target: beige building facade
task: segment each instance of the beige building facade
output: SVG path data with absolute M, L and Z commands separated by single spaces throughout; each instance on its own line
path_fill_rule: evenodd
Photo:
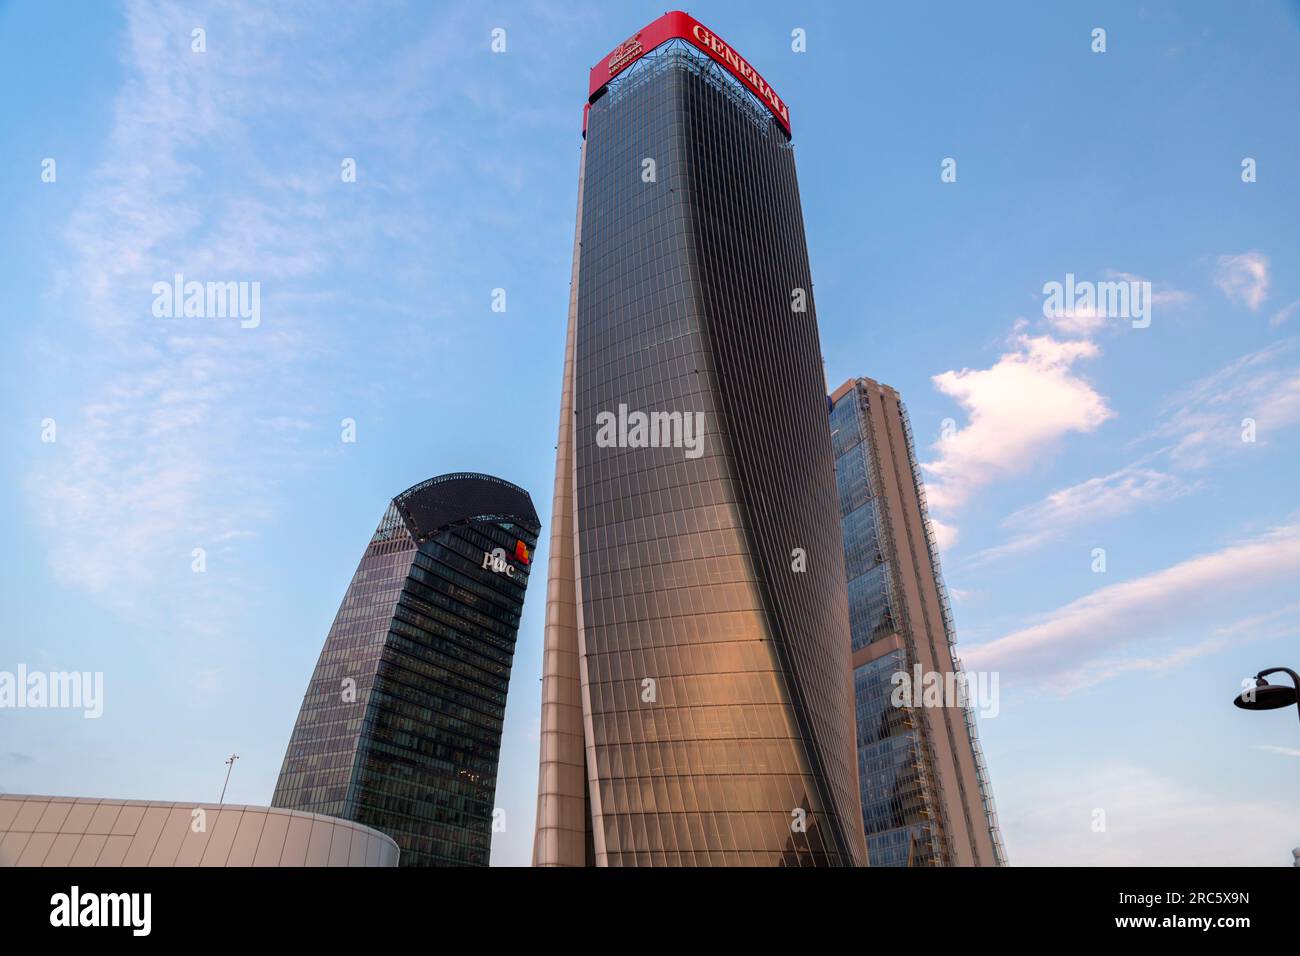
M 263 807 L 5 794 L 0 795 L 0 867 L 396 867 L 399 857 L 398 845 L 386 835 L 358 824 L 313 813 Z

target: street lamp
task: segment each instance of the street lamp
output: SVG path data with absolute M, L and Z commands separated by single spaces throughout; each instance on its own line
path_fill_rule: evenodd
M 224 797 L 234 762 L 239 758 L 237 754 L 232 754 L 225 762 L 228 766 L 227 774 L 219 802 L 219 806 L 224 804 Z
M 1260 671 L 1255 678 L 1255 685 L 1244 689 L 1234 700 L 1234 705 L 1244 710 L 1270 710 L 1283 708 L 1295 704 L 1300 711 L 1300 675 L 1286 667 L 1276 667 Z M 1273 685 L 1265 681 L 1266 676 L 1279 672 L 1288 674 L 1295 686 Z M 1292 850 L 1294 867 L 1300 867 L 1300 846 Z
M 1295 704 L 1300 712 L 1300 675 L 1286 667 L 1275 667 L 1263 670 L 1256 675 L 1254 686 L 1244 689 L 1234 700 L 1235 706 L 1248 710 L 1266 710 L 1279 709 Z M 1268 684 L 1265 676 L 1279 672 L 1289 675 L 1294 686 Z

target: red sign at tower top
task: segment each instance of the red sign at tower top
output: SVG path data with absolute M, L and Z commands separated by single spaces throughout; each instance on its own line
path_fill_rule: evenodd
M 615 76 L 646 53 L 673 39 L 683 39 L 695 46 L 725 68 L 761 100 L 789 136 L 791 132 L 788 107 L 781 98 L 737 51 L 688 14 L 674 10 L 653 22 L 619 45 L 592 69 L 590 77 L 589 101 Z

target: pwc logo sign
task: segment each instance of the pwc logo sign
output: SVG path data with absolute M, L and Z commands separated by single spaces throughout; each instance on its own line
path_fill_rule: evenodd
M 481 569 L 489 569 L 496 573 L 502 574 L 512 579 L 517 569 L 510 561 L 504 548 L 498 547 L 490 551 L 484 551 Z M 526 545 L 522 540 L 517 540 L 514 553 L 511 557 L 525 566 L 529 565 L 531 558 Z
M 694 18 L 682 11 L 673 11 L 658 19 L 618 46 L 590 72 L 589 103 L 611 79 L 646 53 L 673 39 L 683 39 L 704 52 L 742 82 L 767 107 L 788 136 L 791 132 L 788 107 L 776 92 L 737 51 Z

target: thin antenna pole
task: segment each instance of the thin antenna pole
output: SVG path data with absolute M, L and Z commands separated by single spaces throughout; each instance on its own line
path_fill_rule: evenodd
M 224 762 L 228 765 L 228 769 L 219 802 L 219 806 L 224 803 L 224 797 L 234 763 L 238 758 L 238 754 L 233 754 Z

